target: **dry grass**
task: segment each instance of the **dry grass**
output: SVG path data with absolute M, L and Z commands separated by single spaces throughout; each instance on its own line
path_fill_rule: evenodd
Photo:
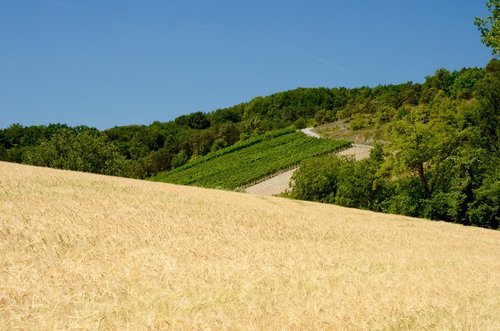
M 353 142 L 357 144 L 362 144 L 371 145 L 378 141 L 383 141 L 383 135 L 385 128 L 381 127 L 378 128 L 373 126 L 369 127 L 362 128 L 354 131 L 350 129 L 348 124 L 344 121 L 336 121 L 338 122 L 324 124 L 314 128 L 314 131 L 320 134 L 322 137 L 339 140 L 348 140 Z
M 326 205 L 253 195 L 123 179 L 0 163 L 0 329 L 144 329 L 148 328 L 275 329 L 500 329 L 500 232 L 374 213 Z
M 363 145 L 356 145 L 354 146 L 349 148 L 341 151 L 336 155 L 345 156 L 353 156 L 355 160 L 361 160 L 369 158 L 371 153 L 372 148 L 371 146 Z

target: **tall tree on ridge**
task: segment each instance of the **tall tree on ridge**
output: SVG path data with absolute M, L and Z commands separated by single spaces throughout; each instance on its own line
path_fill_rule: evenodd
M 487 46 L 491 48 L 494 56 L 500 57 L 500 0 L 489 0 L 486 4 L 491 14 L 485 18 L 475 17 L 475 24 L 478 28 L 481 34 L 482 38 L 482 42 Z

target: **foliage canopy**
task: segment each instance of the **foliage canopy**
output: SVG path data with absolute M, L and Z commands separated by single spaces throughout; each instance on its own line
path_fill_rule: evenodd
M 484 44 L 492 49 L 492 53 L 498 57 L 500 57 L 500 0 L 488 0 L 486 5 L 490 13 L 490 15 L 485 18 L 475 17 L 475 23 L 479 30 L 481 34 L 482 39 L 481 39 Z

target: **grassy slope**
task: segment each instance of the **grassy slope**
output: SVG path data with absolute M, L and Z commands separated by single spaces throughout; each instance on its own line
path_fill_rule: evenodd
M 360 129 L 354 131 L 349 128 L 349 124 L 344 121 L 337 121 L 337 122 L 325 124 L 314 128 L 314 131 L 318 133 L 323 137 L 334 139 L 348 140 L 353 142 L 359 144 L 373 145 L 375 142 L 384 140 L 384 132 L 386 128 L 386 124 L 379 127 L 375 126 L 371 126 Z
M 154 176 L 152 180 L 188 185 L 216 188 L 235 189 L 265 176 L 294 165 L 304 159 L 336 150 L 349 144 L 347 141 L 339 141 L 311 138 L 301 133 L 285 129 L 277 132 L 281 135 L 265 135 L 248 142 L 244 142 L 198 159 L 172 171 Z
M 496 231 L 355 210 L 335 206 L 235 193 L 32 167 L 0 162 L 0 320 L 0 329 L 103 329 L 186 328 L 280 329 L 285 328 L 305 329 L 499 329 L 500 323 L 500 232 Z

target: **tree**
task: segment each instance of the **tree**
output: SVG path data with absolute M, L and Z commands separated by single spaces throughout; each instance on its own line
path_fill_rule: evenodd
M 497 163 L 496 169 L 491 169 L 491 174 L 485 177 L 485 179 L 481 186 L 475 192 L 477 196 L 477 199 L 471 203 L 471 207 L 468 212 L 468 216 L 472 225 L 488 227 L 495 229 L 499 228 L 500 220 L 500 167 Z
M 343 167 L 340 168 L 338 174 L 338 185 L 334 203 L 339 205 L 349 207 L 377 210 L 377 191 L 382 187 L 375 185 L 376 175 L 380 164 L 373 158 L 357 161 L 353 158 L 343 159 Z
M 334 203 L 339 181 L 339 170 L 344 164 L 343 160 L 336 156 L 330 155 L 302 161 L 300 167 L 294 174 L 291 181 L 294 183 L 293 190 L 290 195 L 290 198 L 322 202 Z
M 211 152 L 215 152 L 216 151 L 224 148 L 227 147 L 227 142 L 222 138 L 217 138 L 214 142 L 211 148 Z
M 129 176 L 130 172 L 129 165 L 123 156 L 119 154 L 117 147 L 108 141 L 105 135 L 99 132 L 85 131 L 79 134 L 75 134 L 71 129 L 61 129 L 49 140 L 43 140 L 40 144 L 29 147 L 23 157 L 24 163 L 40 166 L 87 172 L 121 176 Z
M 485 18 L 475 17 L 475 24 L 478 28 L 481 34 L 481 40 L 484 44 L 492 49 L 492 54 L 500 57 L 500 0 L 489 0 L 486 4 L 488 9 L 491 14 Z
M 419 180 L 419 188 L 422 199 L 429 199 L 433 194 L 447 178 L 446 172 L 451 163 L 455 164 L 458 150 L 474 143 L 478 139 L 476 131 L 466 127 L 460 127 L 457 123 L 461 117 L 461 112 L 467 111 L 467 104 L 455 101 L 444 95 L 441 91 L 428 105 L 422 105 L 412 108 L 409 114 L 402 119 L 391 123 L 389 131 L 390 148 L 392 152 L 388 160 L 394 171 L 394 176 L 399 178 L 406 174 L 415 175 Z
M 496 157 L 500 157 L 500 60 L 492 59 L 486 68 L 486 73 L 484 78 L 478 84 L 478 95 L 480 102 L 480 104 L 477 121 L 482 131 L 484 144 Z
M 211 126 L 211 124 L 207 115 L 200 111 L 199 112 L 195 112 L 188 115 L 183 115 L 175 119 L 175 123 L 179 125 L 180 126 L 187 126 L 193 129 L 200 130 L 205 129 Z
M 189 155 L 188 154 L 185 150 L 182 150 L 174 156 L 171 161 L 171 165 L 172 169 L 175 168 L 179 167 L 186 163 L 189 159 Z

